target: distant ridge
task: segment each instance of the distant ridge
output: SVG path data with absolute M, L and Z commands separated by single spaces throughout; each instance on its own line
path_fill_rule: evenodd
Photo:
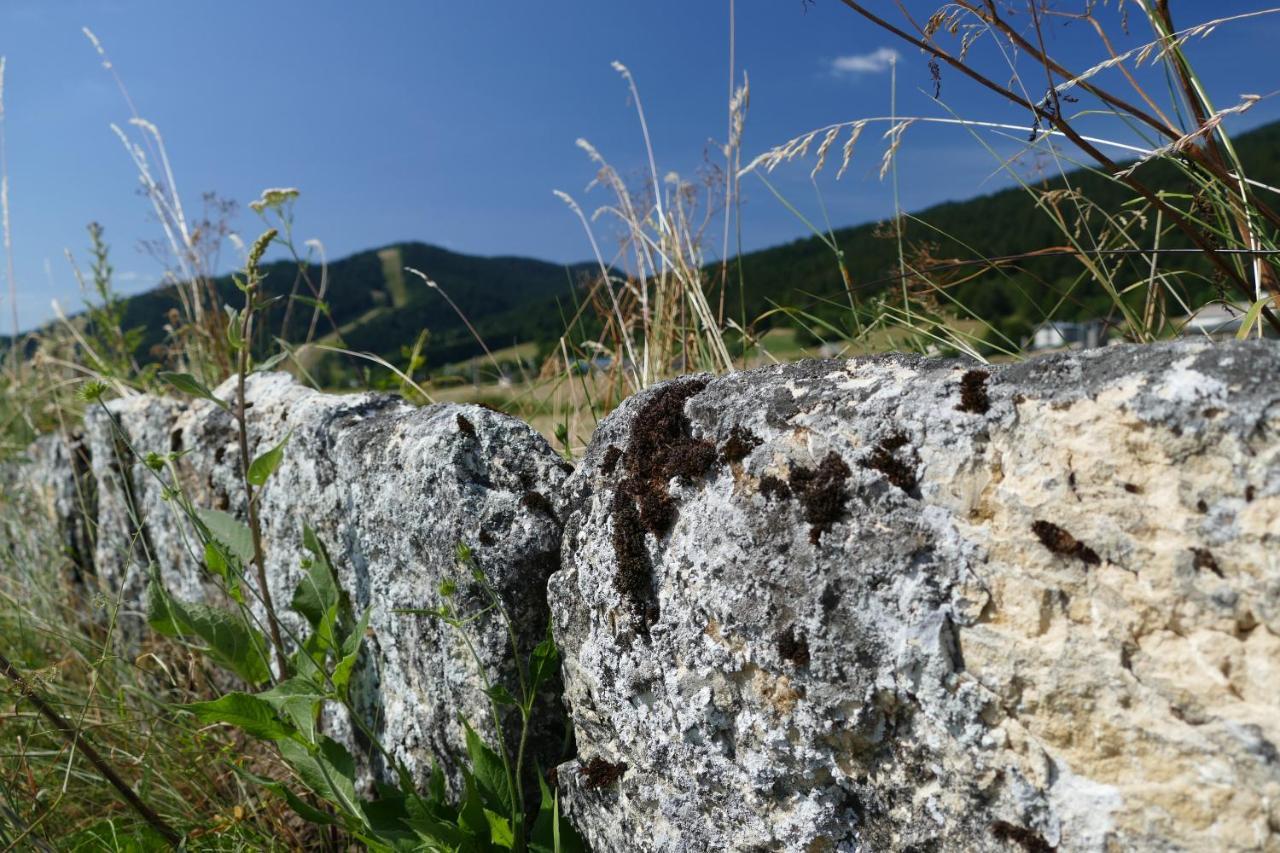
M 319 335 L 330 334 L 335 323 L 349 348 L 373 352 L 399 364 L 424 328 L 430 332 L 424 351 L 428 370 L 482 354 L 482 348 L 457 314 L 438 293 L 402 270 L 408 265 L 429 274 L 465 314 L 492 350 L 520 343 L 538 343 L 546 352 L 564 331 L 582 293 L 578 285 L 598 269 L 593 263 L 562 265 L 524 257 L 485 257 L 462 254 L 417 241 L 365 250 L 329 264 L 327 298 L 333 322 L 321 321 Z M 972 246 L 988 257 L 1006 256 L 1062 244 L 1063 238 L 1022 188 L 1015 187 L 964 201 L 936 204 L 910 217 L 928 222 L 929 229 L 909 219 L 902 234 L 908 249 L 940 259 L 974 258 Z M 750 321 L 777 306 L 797 307 L 840 323 L 849 300 L 832 251 L 816 236 L 744 254 L 740 260 L 744 285 L 740 295 L 735 258 L 729 300 L 735 318 Z M 1001 274 L 989 274 L 955 288 L 954 295 L 978 314 L 1017 334 L 1039 320 L 1044 303 L 1064 300 L 1057 319 L 1094 316 L 1106 310 L 1111 300 L 1096 287 L 1068 292 L 1081 267 L 1073 257 L 1041 258 Z M 859 299 L 898 285 L 893 279 L 897 266 L 897 240 L 885 236 L 882 224 L 868 223 L 834 231 Z M 125 298 L 124 327 L 144 329 L 137 353 L 146 361 L 153 347 L 163 341 L 166 314 L 178 305 L 174 287 L 166 286 Z M 1235 137 L 1236 147 L 1252 179 L 1280 186 L 1280 121 Z M 1101 209 L 1116 211 L 1129 196 L 1128 191 L 1101 176 L 1081 170 L 1043 184 L 1047 189 L 1073 187 Z M 1186 193 L 1185 180 L 1168 163 L 1152 162 L 1137 173 L 1153 187 Z M 310 321 L 311 309 L 293 311 L 289 330 L 282 330 L 283 308 L 276 305 L 266 320 L 270 333 L 301 341 Z M 284 261 L 267 265 L 267 294 L 286 297 L 294 281 L 294 267 Z M 217 282 L 224 299 L 234 304 L 240 300 L 228 276 Z M 1213 286 L 1207 275 L 1199 291 L 1188 296 L 1201 302 L 1212 297 Z M 1196 258 L 1184 262 L 1194 269 Z

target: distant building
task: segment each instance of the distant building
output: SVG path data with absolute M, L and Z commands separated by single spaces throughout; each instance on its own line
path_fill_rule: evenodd
M 1037 327 L 1032 335 L 1031 350 L 1064 349 L 1083 349 L 1094 348 L 1106 345 L 1108 333 L 1106 323 L 1100 319 L 1081 322 L 1050 321 Z
M 1211 303 L 1187 316 L 1182 329 L 1183 334 L 1189 336 L 1208 336 L 1215 339 L 1228 339 L 1236 336 L 1243 324 L 1248 308 L 1240 304 Z M 1267 322 L 1260 320 L 1252 334 L 1256 334 L 1257 327 L 1261 327 L 1264 337 L 1275 337 L 1275 332 Z

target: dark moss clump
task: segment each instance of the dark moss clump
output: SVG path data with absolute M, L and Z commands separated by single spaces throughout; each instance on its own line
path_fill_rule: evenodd
M 1210 571 L 1220 578 L 1225 578 L 1224 574 L 1212 553 L 1206 548 L 1192 548 L 1193 556 L 1193 566 L 1197 571 L 1204 570 Z
M 806 638 L 803 633 L 796 633 L 794 626 L 788 626 L 786 630 L 777 634 L 775 642 L 778 653 L 782 658 L 791 662 L 800 667 L 808 667 L 810 663 L 810 650 Z
M 1126 483 L 1122 484 L 1125 491 L 1131 494 L 1142 494 L 1144 491 L 1141 486 L 1131 483 Z
M 1254 485 L 1247 485 L 1245 491 L 1244 495 L 1246 502 L 1252 502 L 1255 498 L 1256 491 Z
M 790 473 L 790 491 L 801 503 L 805 511 L 806 519 L 810 525 L 810 542 L 818 544 L 822 533 L 829 531 L 834 524 L 844 516 L 845 508 L 849 495 L 845 482 L 852 472 L 837 452 L 830 451 L 815 470 L 796 466 Z
M 759 482 L 759 493 L 767 499 L 789 499 L 793 496 L 787 482 L 773 475 L 764 475 Z
M 907 444 L 907 438 L 899 433 L 882 440 L 873 450 L 872 453 L 860 462 L 862 467 L 878 471 L 893 485 L 907 493 L 913 493 L 918 485 L 918 476 L 914 469 L 895 455 L 896 451 Z
M 612 506 L 613 533 L 612 540 L 617 566 L 613 584 L 632 612 L 633 622 L 641 633 L 647 637 L 649 628 L 657 620 L 658 608 L 652 592 L 652 570 L 645 542 L 645 532 L 635 505 L 620 488 L 614 495 Z
M 532 511 L 541 513 L 553 519 L 557 518 L 554 508 L 549 499 L 539 492 L 535 491 L 530 491 L 525 493 L 521 500 L 521 505 L 526 508 Z
M 1099 565 L 1101 561 L 1097 553 L 1059 526 L 1045 520 L 1035 520 L 1032 525 L 1032 531 L 1046 548 L 1056 554 L 1075 557 L 1088 565 Z
M 994 821 L 989 827 L 991 834 L 1001 841 L 1016 844 L 1029 853 L 1053 853 L 1058 849 L 1051 845 L 1039 834 L 1029 829 L 1004 821 Z
M 989 378 L 989 373 L 981 370 L 970 370 L 962 376 L 960 385 L 961 395 L 961 402 L 956 408 L 961 411 L 979 414 L 984 414 L 990 410 L 990 401 L 987 389 L 987 382 Z
M 460 432 L 474 438 L 476 435 L 475 427 L 471 421 L 461 414 L 456 415 L 457 426 Z
M 610 445 L 606 450 L 603 457 L 600 468 L 601 472 L 606 475 L 612 475 L 616 468 L 618 462 L 622 456 L 622 452 L 616 445 Z
M 745 458 L 751 451 L 762 443 L 760 439 L 748 430 L 739 426 L 734 426 L 731 430 L 729 436 L 721 447 L 720 453 L 723 460 L 727 463 L 738 462 Z
M 578 773 L 582 780 L 581 785 L 583 789 L 590 790 L 609 787 L 615 784 L 627 770 L 628 766 L 625 762 L 611 763 L 598 756 L 583 764 L 579 764 Z
M 691 427 L 684 413 L 684 402 L 707 386 L 705 379 L 671 384 L 656 394 L 634 417 L 628 449 L 613 460 L 606 459 L 615 471 L 620 464 L 622 478 L 617 486 L 611 506 L 613 521 L 613 545 L 618 565 L 615 587 L 627 601 L 639 630 L 645 635 L 658 616 L 658 606 L 652 592 L 652 570 L 645 540 L 646 531 L 660 537 L 670 531 L 677 517 L 676 504 L 668 489 L 670 479 L 695 480 L 705 475 L 716 462 L 717 452 L 713 443 L 690 436 Z

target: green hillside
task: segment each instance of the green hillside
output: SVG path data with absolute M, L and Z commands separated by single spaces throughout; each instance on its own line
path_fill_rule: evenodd
M 949 262 L 1002 257 L 1065 245 L 1065 238 L 1025 189 L 1017 187 L 964 201 L 939 204 L 910 216 L 902 229 L 908 257 L 927 247 L 927 257 L 941 267 Z M 997 320 L 1012 332 L 1023 332 L 1042 319 L 1048 306 L 1064 300 L 1054 315 L 1058 320 L 1103 316 L 1112 306 L 1112 300 L 1098 286 L 1069 287 L 1082 272 L 1080 261 L 1066 254 L 1034 259 L 956 286 L 952 294 L 980 317 Z M 775 305 L 807 308 L 832 318 L 840 316 L 848 300 L 832 251 L 816 236 L 742 256 L 748 319 Z M 861 297 L 891 287 L 898 288 L 898 243 L 882 224 L 866 224 L 837 230 L 833 238 L 843 252 L 855 292 Z M 1240 135 L 1234 141 L 1250 178 L 1273 186 L 1280 185 L 1280 122 Z M 1041 190 L 1063 189 L 1068 184 L 1099 209 L 1089 220 L 1095 232 L 1103 227 L 1103 211 L 1116 212 L 1135 194 L 1101 175 L 1081 170 L 1035 186 Z M 1135 175 L 1155 191 L 1193 193 L 1185 178 L 1169 162 L 1155 161 L 1139 168 Z M 1202 303 L 1216 295 L 1207 264 L 1193 255 L 1167 255 L 1162 260 L 1163 269 L 1183 268 L 1205 273 L 1204 279 L 1189 285 L 1188 304 Z M 1146 256 L 1133 256 L 1116 261 L 1130 267 L 1131 281 L 1147 276 Z M 1186 248 L 1191 244 L 1178 233 L 1162 241 L 1163 248 Z M 1071 203 L 1064 202 L 1061 207 L 1069 219 Z
M 434 278 L 493 350 L 531 341 L 546 351 L 562 333 L 575 304 L 576 291 L 596 269 L 591 263 L 569 267 L 522 257 L 476 257 L 420 243 L 406 243 L 358 253 L 329 264 L 327 301 L 331 319 L 322 318 L 317 331 L 322 340 L 336 342 L 335 327 L 348 348 L 374 352 L 399 364 L 424 328 L 429 334 L 424 351 L 429 370 L 481 354 L 479 343 L 440 293 L 403 269 L 413 266 Z M 902 228 L 908 255 L 930 265 L 1011 255 L 1063 245 L 1064 238 L 1024 189 L 1014 188 L 964 201 L 940 204 L 915 214 Z M 1058 320 L 1099 316 L 1113 305 L 1098 286 L 1071 287 L 1081 274 L 1081 263 L 1067 254 L 1023 262 L 959 283 L 950 292 L 962 303 L 1013 335 L 1024 334 L 1054 304 Z M 844 322 L 848 299 L 833 252 L 815 236 L 742 256 L 743 293 L 738 294 L 736 269 L 728 303 L 749 322 L 778 306 L 804 309 L 837 324 Z M 842 228 L 832 235 L 843 253 L 858 299 L 898 286 L 898 242 L 883 223 Z M 173 287 L 165 287 L 124 299 L 123 327 L 143 330 L 137 352 L 142 360 L 164 339 L 165 316 L 178 304 Z M 1236 146 L 1253 180 L 1280 185 L 1280 122 L 1237 137 Z M 1119 211 L 1132 193 L 1101 176 L 1079 170 L 1066 180 L 1101 211 Z M 269 311 L 265 330 L 295 342 L 304 339 L 312 315 L 309 306 L 296 306 L 284 329 L 284 299 Z M 1148 186 L 1171 193 L 1187 193 L 1186 181 L 1169 163 L 1153 162 L 1137 172 Z M 294 285 L 295 267 L 283 262 L 267 266 L 267 294 L 286 297 Z M 1202 302 L 1214 296 L 1214 280 L 1207 274 L 1189 283 L 1188 302 Z M 1206 268 L 1194 255 L 1166 258 L 1164 268 Z M 241 299 L 228 276 L 216 283 L 226 303 L 238 304 Z M 1136 256 L 1115 261 L 1141 279 L 1147 260 Z M 1060 179 L 1037 185 L 1038 189 L 1061 189 L 1067 183 Z M 1174 236 L 1165 247 L 1186 246 Z M 1095 229 L 1103 219 L 1099 212 L 1091 220 Z

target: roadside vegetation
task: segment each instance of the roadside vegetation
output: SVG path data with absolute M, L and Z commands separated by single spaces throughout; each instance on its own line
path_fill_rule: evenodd
M 369 388 L 399 393 L 413 402 L 480 401 L 530 421 L 567 458 L 581 452 L 599 419 L 640 388 L 692 371 L 723 373 L 770 362 L 894 350 L 992 360 L 1025 358 L 1037 328 L 1064 322 L 1096 321 L 1112 340 L 1147 342 L 1188 334 L 1188 318 L 1214 305 L 1235 316 L 1231 336 L 1279 333 L 1280 125 L 1233 139 L 1226 124 L 1259 102 L 1252 94 L 1228 105 L 1212 102 L 1185 51 L 1194 40 L 1221 37 L 1273 10 L 1241 10 L 1221 19 L 1175 20 L 1167 0 L 1062 4 L 1025 0 L 958 0 L 919 20 L 881 3 L 840 2 L 929 62 L 938 111 L 924 116 L 853 116 L 761 150 L 745 150 L 751 87 L 742 69 L 730 68 L 724 139 L 714 170 L 693 180 L 667 173 L 655 161 L 639 84 L 626 65 L 613 68 L 629 95 L 648 168 L 638 179 L 620 174 L 587 139 L 578 143 L 594 181 L 587 195 L 561 193 L 568 227 L 582 228 L 588 262 L 568 269 L 514 259 L 475 259 L 420 245 L 391 246 L 330 264 L 320 243 L 297 236 L 306 196 L 294 188 L 267 189 L 250 204 L 250 240 L 232 230 L 234 207 L 209 195 L 190 213 L 177 193 L 160 130 L 135 112 L 117 131 L 155 215 L 170 271 L 163 289 L 125 299 L 115 292 L 109 235 L 91 224 L 71 262 L 85 294 L 85 308 L 42 329 L 5 338 L 0 369 L 0 849 L 316 849 L 575 850 L 580 845 L 539 769 L 480 733 L 527 725 L 559 662 L 553 638 L 512 653 L 521 664 L 522 696 L 493 694 L 492 719 L 475 720 L 463 793 L 451 798 L 441 780 L 420 791 L 387 753 L 395 780 L 372 793 L 357 789 L 353 758 L 316 725 L 322 709 L 351 706 L 350 679 L 365 633 L 321 540 L 308 533 L 306 578 L 289 602 L 263 598 L 261 522 L 198 506 L 176 486 L 170 456 L 142 460 L 169 488 L 223 593 L 225 607 L 178 601 L 153 578 L 142 651 L 124 655 L 116 626 L 121 602 L 95 581 L 23 486 L 26 453 L 38 434 L 76 432 L 86 409 L 141 392 L 212 399 L 233 414 L 244 439 L 243 380 L 255 370 L 279 369 L 323 390 Z M 813 179 L 865 157 L 896 183 L 898 154 L 925 125 L 941 125 L 986 150 L 1015 186 L 989 197 L 913 213 L 898 209 L 882 223 L 836 230 L 776 189 L 776 170 L 803 167 Z M 809 239 L 762 252 L 741 253 L 739 208 L 747 186 L 786 206 L 813 231 Z M 1098 62 L 1090 68 L 1068 68 L 1047 51 L 1046 31 L 1068 25 L 1096 34 Z M 1025 116 L 1020 124 L 954 114 L 945 95 L 973 85 Z M 242 487 L 249 507 L 290 448 L 281 443 L 253 459 L 241 441 Z M 469 614 L 447 607 L 427 614 L 466 635 Z M 458 543 L 458 577 L 477 579 L 466 543 Z M 294 636 L 278 616 L 290 609 L 308 628 Z M 223 253 L 240 258 L 236 275 L 219 275 Z M 5 257 L 11 257 L 7 196 L 2 193 Z M 261 263 L 271 245 L 283 247 L 286 261 Z M 234 377 L 236 393 L 220 398 L 211 389 Z M 3 150 L 3 69 L 0 64 L 0 155 Z M 1029 178 L 1028 157 L 1045 170 Z

